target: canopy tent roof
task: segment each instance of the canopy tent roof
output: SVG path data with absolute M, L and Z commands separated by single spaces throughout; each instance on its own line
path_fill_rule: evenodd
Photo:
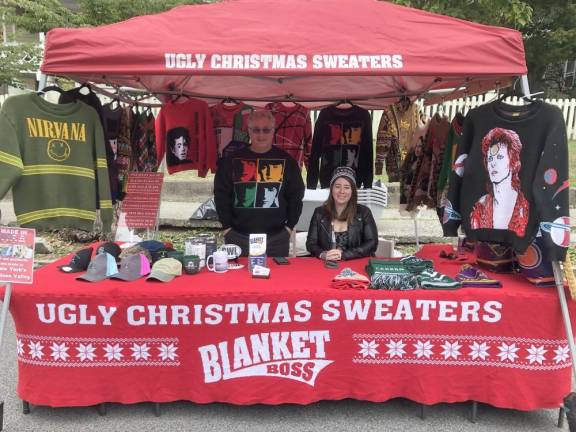
M 375 0 L 228 0 L 218 3 L 178 7 L 163 13 L 133 18 L 123 22 L 91 28 L 53 29 L 47 35 L 44 60 L 41 69 L 45 74 L 65 76 L 79 82 L 103 83 L 146 90 L 156 94 L 182 92 L 211 101 L 229 97 L 250 101 L 295 100 L 313 106 L 344 98 L 356 101 L 367 107 L 378 107 L 397 99 L 399 94 L 421 95 L 431 90 L 469 85 L 471 94 L 485 91 L 526 72 L 522 35 L 515 30 L 483 25 Z

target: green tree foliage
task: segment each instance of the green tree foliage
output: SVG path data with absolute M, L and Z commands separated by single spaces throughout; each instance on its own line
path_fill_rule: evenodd
M 532 91 L 546 90 L 547 96 L 555 97 L 576 95 L 576 89 L 565 89 L 562 77 L 563 61 L 576 59 L 576 5 L 575 0 L 392 0 L 395 3 L 486 24 L 513 28 L 523 33 L 529 79 Z
M 60 0 L 0 0 L 0 21 L 8 25 L 14 24 L 19 30 L 31 33 L 46 32 L 57 27 L 75 27 L 94 26 L 122 21 L 137 16 L 162 12 L 183 4 L 201 3 L 201 0 L 76 0 L 78 7 L 72 10 L 64 6 Z M 8 44 L 0 44 L 0 85 L 6 84 L 12 86 L 21 87 L 22 83 L 19 77 L 22 72 L 28 70 L 37 70 L 40 62 L 40 49 L 32 44 L 14 44 L 12 39 Z
M 395 3 L 485 24 L 503 26 L 519 30 L 523 34 L 530 82 L 533 90 L 545 89 L 555 96 L 565 94 L 569 91 L 563 87 L 562 68 L 564 61 L 576 59 L 576 0 L 391 0 Z M 17 27 L 30 33 L 45 32 L 55 27 L 93 26 L 113 23 L 137 16 L 162 12 L 178 5 L 208 2 L 200 0 L 77 0 L 77 9 L 73 11 L 63 6 L 60 0 L 0 0 L 0 14 L 8 24 L 14 23 Z M 0 47 L 4 54 L 0 56 L 0 65 L 3 65 L 1 76 L 7 75 L 14 70 L 15 65 L 7 64 L 8 58 L 12 58 L 6 49 Z
M 6 84 L 15 87 L 23 88 L 24 86 L 21 77 L 22 72 L 27 71 L 34 72 L 37 70 L 41 53 L 41 48 L 33 44 L 11 44 L 0 44 L 0 85 Z

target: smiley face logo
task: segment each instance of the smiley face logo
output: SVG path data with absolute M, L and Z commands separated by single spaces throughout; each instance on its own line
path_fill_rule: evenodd
M 54 160 L 60 162 L 67 160 L 69 158 L 71 150 L 69 145 L 66 141 L 58 139 L 53 139 L 48 142 L 47 151 L 49 157 Z

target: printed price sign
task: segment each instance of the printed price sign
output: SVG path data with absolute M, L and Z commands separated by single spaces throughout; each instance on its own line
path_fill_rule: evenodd
M 129 173 L 128 178 L 126 196 L 122 203 L 122 210 L 126 215 L 126 225 L 130 228 L 144 228 L 151 229 L 155 228 L 160 205 L 160 199 L 163 182 L 163 173 L 156 173 L 144 172 L 142 173 Z
M 27 284 L 33 284 L 33 279 L 35 235 L 35 229 L 29 229 L 0 226 L 0 282 L 5 282 Z

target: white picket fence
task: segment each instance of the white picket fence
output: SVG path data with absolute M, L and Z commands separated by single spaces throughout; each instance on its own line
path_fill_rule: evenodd
M 423 101 L 419 100 L 418 102 L 427 116 L 430 117 L 439 111 L 443 112 L 448 118 L 453 118 L 455 114 L 459 111 L 465 114 L 471 109 L 496 99 L 497 95 L 494 93 L 485 93 L 487 94 L 471 97 L 464 99 L 460 99 L 444 102 L 443 104 L 424 106 Z M 545 99 L 546 102 L 557 106 L 561 109 L 566 124 L 568 140 L 576 140 L 576 99 Z M 376 131 L 378 127 L 381 115 L 381 111 L 375 110 L 373 113 L 373 130 Z M 523 104 L 516 98 L 511 99 L 507 99 L 506 103 L 517 104 Z M 0 95 L 0 107 L 7 96 L 5 95 Z
M 496 93 L 491 92 L 486 94 L 467 98 L 469 100 L 459 99 L 445 102 L 443 104 L 424 106 L 421 100 L 419 102 L 427 116 L 430 117 L 440 110 L 450 119 L 459 111 L 465 115 L 471 109 L 490 102 L 498 98 Z M 545 99 L 546 102 L 559 107 L 563 114 L 567 129 L 568 140 L 576 140 L 576 99 Z M 520 105 L 524 103 L 517 98 L 509 98 L 505 102 L 514 105 Z

